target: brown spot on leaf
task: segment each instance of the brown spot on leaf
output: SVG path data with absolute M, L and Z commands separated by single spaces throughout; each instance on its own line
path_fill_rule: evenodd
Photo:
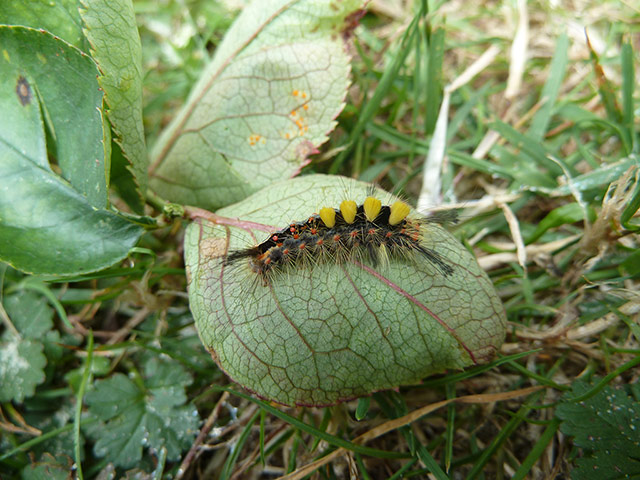
M 22 76 L 19 76 L 16 86 L 16 93 L 23 107 L 31 103 L 32 97 L 33 97 L 30 85 L 26 78 Z

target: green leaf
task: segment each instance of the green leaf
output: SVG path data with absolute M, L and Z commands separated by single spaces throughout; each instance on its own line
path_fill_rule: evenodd
M 27 2 L 22 0 L 3 0 L 0 12 L 0 24 L 11 25 L 19 25 L 46 30 L 84 51 L 88 51 L 88 45 L 82 31 L 82 25 L 76 0 L 31 0 Z
M 363 397 L 359 399 L 355 414 L 355 418 L 359 421 L 366 417 L 370 405 L 371 397 L 367 396 L 368 397 Z
M 43 346 L 41 342 L 22 339 L 18 336 L 11 335 L 5 332 L 0 343 L 0 402 L 11 401 L 21 402 L 34 394 L 36 386 L 44 381 L 45 375 L 43 370 L 46 364 L 46 357 L 42 354 Z
M 292 2 L 285 0 L 256 0 L 246 7 L 230 29 L 194 88 L 181 112 L 163 133 L 153 149 L 150 182 L 150 188 L 168 200 L 213 209 L 235 202 L 269 184 L 295 175 L 335 126 L 335 118 L 342 109 L 349 81 L 349 57 L 345 49 L 344 30 L 350 26 L 346 18 L 363 5 L 363 0 L 349 0 L 342 2 L 307 0 Z
M 141 228 L 106 209 L 106 185 L 101 110 L 102 96 L 95 78 L 97 71 L 92 61 L 73 47 L 47 33 L 25 28 L 0 26 L 0 43 L 4 52 L 0 57 L 0 139 L 0 176 L 3 180 L 3 187 L 0 191 L 0 259 L 24 271 L 33 273 L 74 274 L 102 269 L 125 257 L 142 232 Z M 49 164 L 44 128 L 46 122 L 54 142 L 51 146 L 57 159 L 56 173 Z
M 583 456 L 576 460 L 577 467 L 572 474 L 572 479 L 592 479 L 596 480 L 627 478 L 631 475 L 640 475 L 640 456 L 638 448 L 640 441 L 640 385 L 636 383 L 630 386 L 604 387 L 600 392 L 584 401 L 575 402 L 571 399 L 581 396 L 593 388 L 589 384 L 579 381 L 574 384 L 571 391 L 564 394 L 555 415 L 563 421 L 560 428 L 563 433 L 574 437 L 574 443 L 583 449 Z
M 72 474 L 73 461 L 68 456 L 60 455 L 57 458 L 46 452 L 40 460 L 28 465 L 23 469 L 21 478 L 24 480 L 70 480 L 74 478 Z
M 142 446 L 147 445 L 155 449 L 167 448 L 167 459 L 174 460 L 179 458 L 182 451 L 190 446 L 197 432 L 199 418 L 194 407 L 184 405 L 186 398 L 183 388 L 191 382 L 191 377 L 178 363 L 153 356 L 145 361 L 144 389 L 123 374 L 117 373 L 105 380 L 100 380 L 95 383 L 95 388 L 84 397 L 91 414 L 97 417 L 103 422 L 89 429 L 89 435 L 95 439 L 94 453 L 124 468 L 133 467 L 142 457 Z
M 36 386 L 44 381 L 45 375 L 43 370 L 48 360 L 43 353 L 44 346 L 41 340 L 47 341 L 52 325 L 53 311 L 42 297 L 29 290 L 6 296 L 3 305 L 14 329 L 5 330 L 0 341 L 0 402 L 12 400 L 20 402 L 34 394 Z
M 30 291 L 21 291 L 5 297 L 3 304 L 12 323 L 20 333 L 21 337 L 34 340 L 42 340 L 53 327 L 53 311 L 42 296 Z
M 102 94 L 96 81 L 97 69 L 92 60 L 70 45 L 48 33 L 28 28 L 0 26 L 0 43 L 3 49 L 3 55 L 0 59 L 4 120 L 0 125 L 4 143 L 16 149 L 22 147 L 21 143 L 39 141 L 40 132 L 32 128 L 26 131 L 19 130 L 13 123 L 15 118 L 24 116 L 23 110 L 29 110 L 31 115 L 35 116 L 40 105 L 45 123 L 50 130 L 55 143 L 55 156 L 63 177 L 96 208 L 104 208 L 107 203 L 107 185 L 104 148 L 103 143 Z M 47 166 L 47 157 L 38 159 L 38 164 L 43 167 Z M 18 87 L 26 92 L 24 97 L 19 97 Z M 16 141 L 15 136 L 23 136 L 21 142 Z M 18 150 L 24 154 L 30 150 Z
M 139 188 L 140 203 L 146 194 L 148 160 L 142 118 L 142 82 L 141 47 L 133 6 L 130 0 L 82 0 L 83 7 L 80 11 L 85 27 L 84 32 L 91 45 L 91 53 L 102 74 L 98 77 L 98 81 L 105 94 L 105 99 L 108 106 L 107 115 L 117 135 L 116 140 L 130 164 L 130 171 Z
M 338 206 L 347 194 L 357 202 L 363 202 L 371 185 L 340 177 L 312 175 L 272 185 L 237 204 L 218 212 L 222 217 L 237 218 L 235 226 L 215 226 L 203 220 L 189 225 L 185 240 L 185 260 L 188 270 L 190 304 L 202 341 L 225 372 L 240 384 L 264 397 L 286 404 L 324 405 L 404 384 L 416 383 L 424 376 L 447 369 L 455 369 L 489 360 L 504 338 L 506 321 L 503 308 L 490 281 L 471 254 L 449 233 L 436 223 L 425 221 L 425 243 L 453 266 L 453 273 L 447 277 L 426 260 L 407 263 L 399 259 L 390 259 L 387 264 L 370 267 L 350 263 L 320 262 L 313 266 L 295 266 L 265 286 L 245 261 L 223 270 L 221 258 L 227 247 L 231 251 L 249 247 L 266 238 L 270 227 L 280 229 L 292 222 L 305 220 L 322 206 Z M 386 203 L 394 201 L 389 193 L 378 191 L 379 197 Z M 257 224 L 268 225 L 265 230 L 256 229 Z M 239 229 L 244 221 L 253 223 Z

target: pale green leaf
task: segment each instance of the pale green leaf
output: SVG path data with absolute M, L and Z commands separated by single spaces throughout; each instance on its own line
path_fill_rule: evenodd
M 483 362 L 491 358 L 504 339 L 506 324 L 504 309 L 490 281 L 471 254 L 445 229 L 433 222 L 424 223 L 424 246 L 433 249 L 453 267 L 453 274 L 446 276 L 427 260 L 405 261 L 397 258 L 378 266 L 320 260 L 314 265 L 294 265 L 267 285 L 251 270 L 247 260 L 225 268 L 221 260 L 225 252 L 249 247 L 292 222 L 303 221 L 324 206 L 336 206 L 347 197 L 362 203 L 368 192 L 370 185 L 340 177 L 313 175 L 274 184 L 237 204 L 217 212 L 238 226 L 213 225 L 203 218 L 189 225 L 185 240 L 185 262 L 188 268 L 190 304 L 202 341 L 225 372 L 238 383 L 266 398 L 286 404 L 324 405 L 404 384 L 411 384 L 430 374 Z M 378 197 L 387 204 L 394 200 L 390 194 L 378 190 Z M 256 222 L 242 229 L 242 222 Z M 257 223 L 271 228 L 255 229 Z
M 295 175 L 319 145 L 327 140 L 327 133 L 335 127 L 335 118 L 343 107 L 349 80 L 349 57 L 345 49 L 343 31 L 349 27 L 347 17 L 364 5 L 361 0 L 338 2 L 331 0 L 256 0 L 246 7 L 230 29 L 215 53 L 215 57 L 203 73 L 180 113 L 163 133 L 153 149 L 150 182 L 151 188 L 167 200 L 212 209 L 235 202 L 269 184 Z
M 142 118 L 142 85 L 141 46 L 133 6 L 130 0 L 82 0 L 83 7 L 80 12 L 85 26 L 85 34 L 91 45 L 91 53 L 102 74 L 98 77 L 98 81 L 105 94 L 105 99 L 108 106 L 107 115 L 117 135 L 116 140 L 130 164 L 130 170 L 139 188 L 140 206 L 146 191 L 148 162 Z

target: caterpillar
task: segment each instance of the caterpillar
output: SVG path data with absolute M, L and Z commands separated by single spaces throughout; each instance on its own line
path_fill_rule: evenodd
M 450 276 L 454 270 L 450 263 L 434 250 L 423 245 L 423 223 L 428 222 L 442 223 L 452 220 L 439 216 L 417 219 L 409 217 L 410 207 L 405 202 L 397 201 L 390 205 L 383 205 L 379 199 L 369 195 L 360 206 L 354 200 L 344 200 L 338 208 L 324 207 L 303 221 L 295 222 L 280 230 L 271 234 L 261 243 L 252 247 L 231 252 L 224 261 L 224 265 L 234 265 L 246 259 L 251 270 L 261 278 L 264 285 L 268 285 L 274 276 L 296 265 L 313 265 L 323 262 L 364 262 L 376 267 L 392 259 L 410 261 L 417 255 L 423 256 L 444 276 Z

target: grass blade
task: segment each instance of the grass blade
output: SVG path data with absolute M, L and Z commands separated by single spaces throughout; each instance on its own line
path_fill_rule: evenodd
M 543 104 L 533 117 L 528 132 L 528 136 L 535 140 L 542 140 L 550 122 L 558 95 L 567 69 L 569 45 L 569 37 L 565 34 L 561 34 L 557 41 L 554 54 L 550 65 L 549 74 L 542 90 L 540 100 Z

